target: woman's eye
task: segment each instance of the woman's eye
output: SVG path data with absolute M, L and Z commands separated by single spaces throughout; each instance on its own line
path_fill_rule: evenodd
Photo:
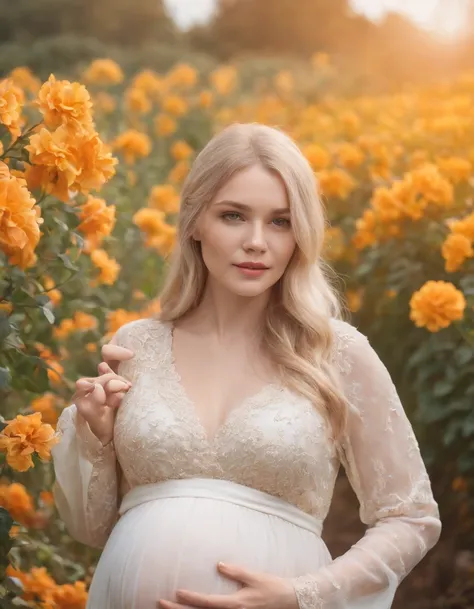
M 277 226 L 282 227 L 290 226 L 290 220 L 285 218 L 277 218 L 273 221 L 277 223 Z
M 241 217 L 242 216 L 238 213 L 236 212 L 227 212 L 223 214 L 222 213 L 222 218 L 230 220 L 240 219 Z

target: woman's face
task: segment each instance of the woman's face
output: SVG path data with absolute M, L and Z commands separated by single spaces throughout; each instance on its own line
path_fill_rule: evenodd
M 199 219 L 193 236 L 201 242 L 202 256 L 209 273 L 209 280 L 217 282 L 231 292 L 241 296 L 256 296 L 266 291 L 281 278 L 295 249 L 296 243 L 290 220 L 289 202 L 284 184 L 279 176 L 257 164 L 234 175 L 220 190 L 212 202 Z M 266 267 L 261 270 L 250 270 L 237 266 L 247 263 L 257 263 Z

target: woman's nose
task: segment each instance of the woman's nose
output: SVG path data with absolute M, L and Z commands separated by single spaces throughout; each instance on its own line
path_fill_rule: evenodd
M 244 247 L 246 248 L 259 250 L 264 252 L 267 248 L 267 245 L 263 227 L 261 223 L 254 222 L 250 225 L 248 234 L 246 236 Z

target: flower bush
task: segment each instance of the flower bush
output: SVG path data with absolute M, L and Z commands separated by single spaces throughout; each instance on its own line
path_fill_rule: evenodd
M 107 59 L 94 60 L 73 82 L 52 76 L 43 83 L 21 66 L 0 82 L 0 400 L 4 406 L 0 420 L 0 556 L 0 597 L 3 607 L 83 608 L 98 552 L 71 540 L 55 512 L 51 492 L 54 477 L 50 457 L 58 415 L 69 402 L 78 376 L 95 374 L 101 345 L 123 324 L 160 310 L 156 297 L 168 256 L 174 246 L 180 187 L 196 154 L 216 130 L 232 121 L 257 121 L 280 126 L 296 139 L 317 175 L 330 222 L 326 235 L 325 256 L 344 280 L 341 290 L 357 326 L 370 336 L 392 374 L 421 441 L 424 456 L 434 474 L 435 491 L 444 509 L 460 521 L 459 547 L 474 542 L 473 500 L 474 468 L 474 283 L 473 134 L 474 75 L 466 73 L 436 87 L 414 88 L 389 96 L 350 98 L 325 95 L 323 85 L 337 76 L 326 56 L 314 56 L 304 75 L 282 70 L 250 82 L 234 65 L 221 66 L 204 79 L 191 65 L 178 64 L 164 75 L 146 69 L 127 79 L 120 66 Z

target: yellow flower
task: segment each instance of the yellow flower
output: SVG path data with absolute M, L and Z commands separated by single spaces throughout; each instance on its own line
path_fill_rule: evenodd
M 303 147 L 302 151 L 305 156 L 310 164 L 314 171 L 317 171 L 328 168 L 331 162 L 331 156 L 329 152 L 320 146 L 315 144 L 310 144 Z
M 151 140 L 147 134 L 137 131 L 133 129 L 129 129 L 118 136 L 112 144 L 114 149 L 122 151 L 126 163 L 133 164 L 138 157 L 145 157 L 150 154 L 152 146 Z
M 33 499 L 24 485 L 16 482 L 9 484 L 4 484 L 0 485 L 0 505 L 8 510 L 13 519 L 25 526 L 30 526 L 33 522 L 35 511 Z M 25 470 L 16 470 L 20 472 Z
M 464 262 L 465 260 L 474 256 L 474 251 L 472 243 L 467 237 L 461 234 L 452 233 L 448 236 L 444 242 L 441 250 L 443 257 L 445 260 L 445 270 L 448 272 L 454 272 L 458 270 Z
M 31 454 L 36 452 L 42 461 L 49 461 L 51 456 L 50 451 L 51 447 L 59 442 L 59 438 L 54 436 L 54 430 L 51 425 L 42 423 L 41 413 L 38 412 L 27 416 L 19 415 L 13 420 L 8 422 L 7 426 L 0 433 L 0 449 L 7 453 L 7 462 L 14 470 L 24 472 L 34 466 Z
M 117 309 L 117 310 L 109 312 L 106 319 L 107 334 L 105 338 L 108 339 L 113 334 L 117 332 L 119 328 L 125 324 L 135 320 L 141 319 L 141 315 L 136 312 L 127 311 L 123 309 Z
M 148 208 L 142 208 L 135 213 L 132 219 L 133 223 L 137 225 L 140 229 L 148 235 L 159 233 L 162 229 L 165 222 L 165 213 L 156 209 Z
M 178 64 L 169 71 L 166 77 L 167 82 L 173 87 L 186 88 L 186 89 L 191 88 L 197 83 L 198 77 L 197 71 L 191 66 L 187 64 Z
M 126 107 L 128 111 L 138 113 L 145 114 L 151 111 L 152 105 L 150 101 L 145 92 L 142 89 L 133 87 L 126 90 L 125 97 Z
M 351 111 L 345 111 L 340 117 L 340 122 L 343 132 L 346 136 L 353 137 L 359 133 L 361 129 L 361 121 L 359 117 L 355 112 Z
M 91 83 L 104 85 L 111 84 L 117 84 L 123 81 L 124 75 L 119 65 L 111 59 L 95 59 L 85 71 L 83 75 L 84 80 Z
M 81 209 L 79 216 L 81 222 L 76 229 L 88 236 L 96 237 L 100 236 L 100 242 L 104 236 L 109 236 L 112 232 L 116 222 L 116 207 L 113 205 L 108 206 L 105 200 L 91 196 L 90 195 Z
M 31 403 L 32 411 L 41 413 L 43 423 L 47 423 L 56 429 L 57 422 L 59 417 L 56 407 L 58 403 L 58 398 L 52 393 L 48 392 L 35 399 Z
M 182 160 L 177 163 L 172 169 L 169 173 L 168 177 L 168 181 L 173 182 L 177 184 L 181 184 L 187 176 L 189 172 L 190 168 L 189 164 L 186 160 Z
M 346 293 L 347 305 L 350 311 L 354 313 L 359 311 L 362 305 L 363 290 L 359 289 L 360 290 L 347 290 Z
M 468 180 L 472 173 L 472 163 L 466 159 L 458 157 L 449 157 L 445 158 L 437 158 L 437 165 L 442 173 L 452 182 L 455 184 Z
M 115 259 L 108 256 L 108 254 L 102 249 L 95 249 L 90 255 L 92 263 L 100 269 L 100 274 L 97 279 L 92 282 L 93 287 L 99 284 L 113 285 L 117 279 L 121 268 Z
M 74 314 L 74 320 L 75 328 L 80 331 L 87 331 L 96 329 L 98 325 L 98 319 L 92 315 L 86 313 L 81 311 L 76 311 Z
M 431 332 L 436 332 L 443 328 L 447 327 L 454 321 L 463 319 L 466 302 L 464 295 L 451 283 L 443 281 L 433 281 L 429 280 L 418 291 L 413 294 L 410 300 L 410 319 L 419 327 L 425 327 Z
M 165 223 L 160 233 L 151 235 L 146 241 L 146 245 L 155 249 L 164 257 L 166 257 L 171 253 L 174 248 L 176 239 L 176 227 Z
M 188 159 L 192 154 L 193 150 L 189 144 L 183 140 L 175 141 L 171 147 L 171 155 L 176 161 L 180 161 Z
M 459 220 L 452 220 L 448 221 L 448 225 L 453 233 L 463 235 L 471 241 L 474 241 L 474 212 Z
M 62 294 L 59 289 L 55 289 L 55 283 L 53 279 L 48 276 L 44 276 L 43 281 L 43 285 L 47 295 L 55 307 L 61 302 L 62 298 Z
M 221 66 L 213 71 L 210 76 L 210 81 L 212 85 L 220 95 L 228 95 L 236 88 L 237 82 L 237 70 L 232 66 Z
M 45 125 L 51 128 L 55 128 L 63 124 L 70 124 L 75 128 L 81 128 L 93 130 L 93 123 L 91 111 L 92 107 L 92 102 L 89 94 L 86 88 L 82 84 L 75 82 L 72 83 L 66 80 L 58 81 L 52 73 L 47 81 L 43 84 L 39 91 L 36 104 L 43 116 Z
M 0 123 L 6 126 L 15 140 L 21 133 L 21 117 L 22 105 L 24 97 L 22 91 L 9 79 L 0 80 Z
M 132 84 L 133 88 L 139 89 L 149 96 L 156 100 L 160 94 L 165 90 L 166 86 L 165 82 L 157 73 L 149 69 L 140 71 L 133 79 Z
M 432 164 L 426 164 L 411 172 L 410 176 L 413 186 L 429 203 L 433 203 L 441 207 L 447 207 L 451 206 L 454 200 L 453 185 L 441 175 L 438 168 Z
M 198 103 L 201 108 L 205 108 L 206 109 L 212 106 L 214 98 L 212 91 L 208 90 L 202 90 L 199 95 L 199 99 Z
M 167 95 L 162 101 L 162 110 L 166 113 L 170 114 L 174 116 L 181 116 L 185 115 L 188 111 L 188 104 L 183 98 L 176 95 Z
M 344 234 L 340 227 L 334 226 L 336 227 L 330 227 L 326 230 L 325 234 L 324 247 L 325 256 L 330 260 L 340 260 L 344 256 L 345 250 L 345 245 Z
M 327 67 L 330 63 L 330 56 L 326 53 L 320 52 L 316 52 L 318 53 L 313 54 L 311 58 L 311 62 L 314 68 L 320 69 L 321 68 Z
M 94 97 L 93 101 L 94 109 L 108 114 L 112 113 L 115 109 L 117 104 L 113 96 L 105 92 L 98 92 Z
M 40 238 L 40 231 L 39 227 L 43 221 L 40 217 L 40 209 L 26 187 L 25 180 L 12 176 L 6 164 L 0 161 L 0 248 L 8 257 L 10 263 L 24 269 L 35 264 L 37 258 L 34 252 Z
M 273 80 L 275 88 L 281 93 L 285 94 L 293 92 L 294 86 L 294 78 L 292 73 L 288 70 L 279 71 L 275 76 Z
M 53 329 L 53 335 L 56 340 L 63 340 L 67 338 L 71 334 L 76 330 L 75 325 L 73 319 L 63 319 L 59 325 Z
M 53 133 L 44 128 L 37 133 L 31 136 L 29 145 L 25 147 L 29 152 L 32 165 L 27 171 L 26 178 L 30 189 L 41 188 L 47 192 L 55 195 L 61 200 L 66 202 L 70 198 L 69 191 L 77 191 L 86 193 L 90 190 L 99 190 L 115 173 L 115 166 L 117 161 L 111 154 L 95 132 L 75 132 L 68 129 L 65 125 L 61 125 Z
M 36 93 L 39 89 L 41 85 L 41 81 L 35 76 L 28 67 L 23 66 L 19 66 L 11 71 L 8 77 L 12 80 L 15 85 L 22 89 L 31 91 L 32 93 Z
M 179 210 L 180 198 L 178 193 L 173 185 L 168 184 L 164 185 L 156 185 L 151 190 L 148 202 L 149 207 L 163 212 L 169 214 L 176 214 Z
M 363 216 L 356 220 L 356 232 L 352 240 L 352 243 L 356 249 L 360 251 L 375 244 L 377 241 L 377 237 L 375 232 L 377 224 L 375 211 L 371 209 L 364 210 Z
M 364 161 L 365 157 L 361 149 L 357 146 L 348 142 L 346 142 L 339 145 L 337 152 L 340 162 L 344 168 L 351 170 L 357 169 Z
M 155 117 L 154 122 L 156 134 L 161 137 L 165 137 L 173 134 L 177 129 L 177 124 L 175 119 L 165 114 L 160 114 Z
M 355 180 L 346 172 L 341 169 L 337 168 L 335 169 L 322 171 L 318 175 L 320 186 L 323 194 L 328 197 L 336 197 L 342 199 L 347 199 L 350 194 L 356 186 Z

